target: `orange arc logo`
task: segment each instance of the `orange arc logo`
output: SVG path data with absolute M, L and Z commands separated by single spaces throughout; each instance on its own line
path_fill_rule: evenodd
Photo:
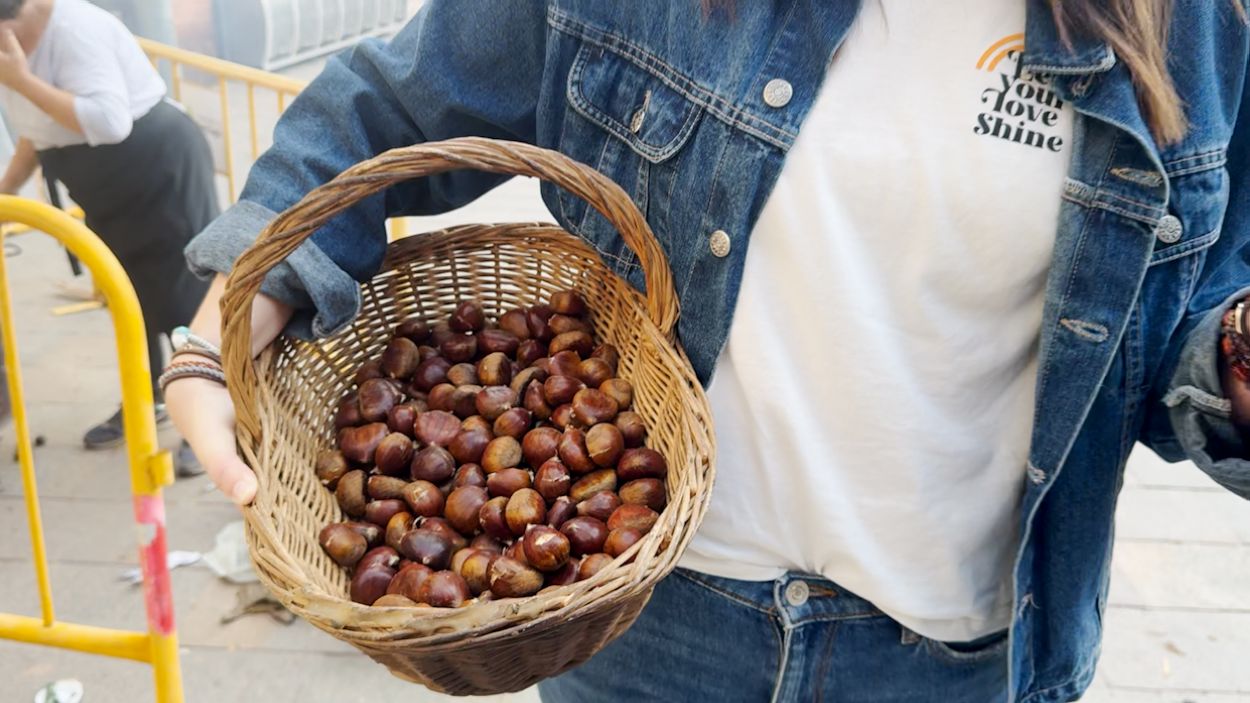
M 977 70 L 983 69 L 987 71 L 993 71 L 1001 60 L 1013 51 L 1022 52 L 1024 48 L 1024 33 L 1018 33 L 1006 36 L 991 45 L 981 56 L 976 65 Z

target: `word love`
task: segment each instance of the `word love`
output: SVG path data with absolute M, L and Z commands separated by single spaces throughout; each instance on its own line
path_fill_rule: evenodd
M 1018 64 L 1013 73 L 999 73 L 999 86 L 986 88 L 981 94 L 981 102 L 987 108 L 978 115 L 974 133 L 981 135 L 987 135 L 1053 152 L 1059 152 L 1064 142 L 1061 136 L 1045 133 L 1045 129 L 1057 127 L 1063 102 L 1043 79 L 1024 73 Z

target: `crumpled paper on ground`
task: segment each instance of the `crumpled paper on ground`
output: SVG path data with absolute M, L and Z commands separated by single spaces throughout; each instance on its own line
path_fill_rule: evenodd
M 214 548 L 203 554 L 203 562 L 220 577 L 232 583 L 242 584 L 259 582 L 249 558 L 242 520 L 226 524 L 217 534 Z

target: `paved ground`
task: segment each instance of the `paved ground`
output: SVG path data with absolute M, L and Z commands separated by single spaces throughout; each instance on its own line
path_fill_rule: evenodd
M 1106 625 L 1107 634 L 1097 686 L 1085 700 L 1101 703 L 1231 703 L 1250 698 L 1250 506 L 1217 488 L 1190 465 L 1167 465 L 1141 451 L 1133 459 L 1121 502 L 1113 585 Z M 108 319 L 103 311 L 58 318 L 47 313 L 58 302 L 53 286 L 70 281 L 63 255 L 46 237 L 31 234 L 15 238 L 23 253 L 9 260 L 33 426 L 48 441 L 36 454 L 59 616 L 67 620 L 138 629 L 143 623 L 140 591 L 117 580 L 120 572 L 135 560 L 124 458 L 121 450 L 87 453 L 78 448 L 82 429 L 112 412 L 117 400 L 117 384 Z M 362 656 L 299 621 L 286 627 L 258 614 L 222 626 L 217 620 L 234 605 L 236 590 L 201 565 L 175 570 L 173 577 L 187 694 L 189 701 L 434 701 L 443 699 L 394 678 Z M 83 679 L 91 703 L 142 701 L 151 695 L 146 667 L 32 646 L 0 642 L 0 701 L 29 701 L 40 684 L 62 676 Z M 0 610 L 35 615 L 37 608 L 17 466 L 12 461 L 12 431 L 0 430 L 0 557 Z M 205 478 L 178 483 L 167 492 L 171 549 L 210 550 L 217 530 L 236 516 L 232 507 L 212 492 Z M 472 211 L 413 226 L 414 231 L 455 221 L 500 221 L 543 217 L 531 185 L 517 183 L 475 205 Z M 537 697 L 529 692 L 495 700 L 532 703 Z M 167 429 L 162 436 L 169 445 L 176 439 Z

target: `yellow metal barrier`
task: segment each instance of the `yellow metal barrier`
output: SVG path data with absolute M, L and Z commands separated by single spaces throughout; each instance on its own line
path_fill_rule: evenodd
M 0 196 L 0 221 L 13 221 L 53 236 L 89 269 L 112 314 L 121 379 L 124 432 L 130 469 L 135 520 L 140 529 L 140 555 L 148 629 L 146 633 L 56 622 L 51 590 L 26 408 L 19 364 L 6 258 L 0 255 L 0 326 L 13 416 L 41 608 L 40 618 L 0 613 L 0 638 L 39 644 L 150 663 L 154 673 L 156 700 L 160 703 L 180 703 L 183 697 L 170 579 L 166 562 L 165 516 L 161 488 L 174 480 L 170 453 L 159 448 L 154 420 L 154 405 L 142 314 L 133 287 L 115 256 L 94 233 L 67 213 L 45 204 L 11 196 Z

